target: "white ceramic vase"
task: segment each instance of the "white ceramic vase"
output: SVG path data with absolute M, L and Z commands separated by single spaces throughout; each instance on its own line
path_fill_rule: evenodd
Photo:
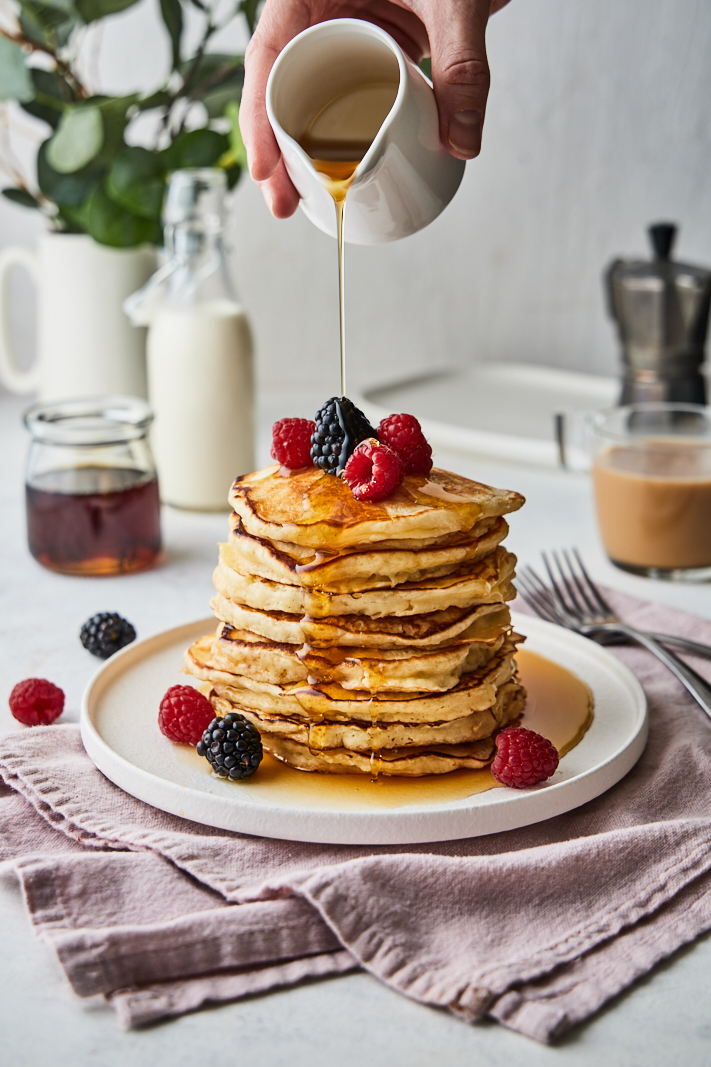
M 0 253 L 0 382 L 15 393 L 37 393 L 42 401 L 107 394 L 146 396 L 145 330 L 131 325 L 121 307 L 126 297 L 145 283 L 156 267 L 156 253 L 152 248 L 114 249 L 99 245 L 86 235 L 44 233 L 37 252 L 20 247 L 9 248 Z M 15 267 L 25 267 L 38 286 L 38 352 L 29 370 L 20 369 L 12 341 L 10 317 L 10 276 Z

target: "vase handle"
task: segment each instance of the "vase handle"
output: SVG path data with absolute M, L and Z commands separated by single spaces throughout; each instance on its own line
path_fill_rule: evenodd
M 14 267 L 20 266 L 25 268 L 38 285 L 39 279 L 39 264 L 37 255 L 28 249 L 19 246 L 7 248 L 0 253 L 0 381 L 8 390 L 20 394 L 36 392 L 39 388 L 40 376 L 39 361 L 36 357 L 30 369 L 24 370 L 19 366 L 12 335 L 10 314 L 11 310 L 10 288 L 11 276 Z

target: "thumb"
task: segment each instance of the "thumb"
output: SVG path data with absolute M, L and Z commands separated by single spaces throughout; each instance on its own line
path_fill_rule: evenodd
M 483 125 L 490 80 L 485 41 L 485 33 L 492 0 L 434 0 L 428 6 L 429 17 L 425 19 L 431 50 L 433 84 L 439 111 L 441 141 L 456 158 L 465 159 L 476 157 L 480 152 Z

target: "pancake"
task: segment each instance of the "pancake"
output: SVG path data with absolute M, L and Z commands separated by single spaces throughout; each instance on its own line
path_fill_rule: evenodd
M 284 584 L 249 574 L 241 574 L 230 566 L 230 545 L 220 545 L 220 563 L 212 576 L 216 591 L 227 599 L 246 606 L 268 611 L 280 611 L 319 618 L 352 614 L 363 615 L 375 619 L 385 616 L 406 616 L 424 614 L 452 607 L 469 608 L 478 604 L 501 603 L 513 599 L 516 594 L 512 584 L 517 558 L 500 545 L 481 560 L 463 565 L 451 574 L 415 582 L 404 582 L 392 588 L 361 589 L 357 592 L 334 593 Z
M 462 745 L 402 748 L 389 750 L 370 755 L 341 748 L 322 751 L 311 750 L 305 745 L 285 737 L 270 736 L 267 751 L 296 769 L 326 773 L 356 773 L 369 775 L 373 778 L 382 775 L 417 777 L 434 774 L 444 774 L 460 768 L 481 769 L 489 765 L 495 753 L 493 740 L 485 739 Z
M 368 547 L 341 552 L 327 553 L 282 542 L 274 543 L 247 533 L 239 516 L 235 515 L 231 518 L 232 534 L 222 556 L 230 567 L 242 574 L 252 574 L 277 582 L 337 593 L 392 586 L 404 582 L 450 574 L 464 563 L 476 561 L 489 554 L 508 534 L 508 525 L 503 518 L 489 519 L 477 524 L 472 531 L 443 539 L 447 543 L 421 546 L 415 549 Z
M 263 682 L 216 665 L 213 651 L 216 637 L 209 635 L 199 639 L 185 652 L 184 669 L 192 677 L 211 684 L 215 691 L 243 707 L 271 715 L 297 717 L 312 721 L 429 723 L 449 721 L 488 709 L 495 703 L 498 689 L 514 676 L 516 668 L 514 656 L 516 644 L 523 639 L 514 634 L 505 638 L 503 645 L 490 661 L 475 671 L 463 674 L 456 685 L 445 692 L 416 693 L 399 691 L 376 693 L 348 690 L 336 683 L 319 683 L 315 685 L 282 685 L 272 682 Z
M 265 750 L 296 768 L 317 772 L 419 776 L 487 766 L 494 754 L 496 733 L 521 713 L 526 695 L 516 674 L 515 650 L 521 638 L 511 632 L 507 601 L 514 598 L 515 557 L 501 545 L 509 530 L 505 516 L 524 504 L 520 494 L 492 488 L 438 469 L 425 476 L 406 476 L 394 492 L 379 502 L 357 501 L 344 481 L 314 467 L 290 472 L 274 466 L 236 480 L 230 491 L 230 533 L 213 576 L 215 594 L 210 604 L 218 621 L 217 632 L 200 639 L 185 652 L 185 669 L 198 683 L 220 715 L 235 709 L 258 728 Z
M 452 608 L 419 616 L 369 618 L 365 616 L 347 615 L 318 619 L 285 612 L 261 611 L 229 600 L 218 593 L 211 599 L 211 607 L 217 619 L 230 624 L 237 629 L 245 629 L 274 641 L 301 645 L 305 642 L 315 646 L 346 646 L 390 648 L 419 648 L 434 647 L 460 637 L 485 638 L 498 634 L 510 624 L 509 608 L 499 604 L 490 604 L 469 608 Z
M 400 691 L 444 691 L 455 685 L 462 674 L 473 671 L 490 660 L 503 644 L 504 634 L 499 634 L 484 640 L 457 639 L 433 649 L 389 649 L 354 647 L 316 648 L 272 641 L 246 630 L 238 630 L 224 623 L 218 629 L 211 653 L 216 667 L 250 676 L 258 681 L 271 681 L 280 684 L 293 683 L 335 682 L 350 690 L 367 690 L 371 692 Z
M 306 468 L 283 478 L 277 465 L 237 479 L 230 490 L 229 501 L 249 534 L 272 541 L 282 541 L 319 550 L 338 551 L 351 546 L 402 539 L 435 538 L 472 529 L 479 520 L 505 515 L 520 509 L 525 499 L 518 493 L 493 488 L 436 468 L 426 476 L 405 475 L 401 485 L 387 498 L 376 502 L 358 501 L 342 480 L 315 467 Z
M 215 708 L 222 714 L 235 710 L 242 714 L 257 727 L 267 750 L 273 736 L 289 738 L 314 750 L 341 748 L 362 753 L 409 746 L 430 746 L 434 744 L 462 744 L 490 737 L 495 731 L 518 717 L 523 709 L 525 692 L 517 681 L 510 681 L 498 690 L 495 703 L 488 709 L 455 719 L 436 723 L 375 723 L 356 721 L 323 721 L 312 723 L 299 717 L 278 716 L 246 707 L 230 694 L 217 689 L 211 694 Z

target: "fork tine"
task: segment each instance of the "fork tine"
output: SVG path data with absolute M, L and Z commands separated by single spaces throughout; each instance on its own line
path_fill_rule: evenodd
M 528 566 L 525 569 L 526 573 L 526 577 L 529 583 L 533 582 L 535 591 L 541 601 L 547 609 L 551 616 L 555 617 L 556 621 L 560 621 L 569 617 L 569 613 L 563 600 L 559 600 L 532 567 Z
M 590 614 L 594 616 L 598 613 L 598 605 L 591 600 L 585 585 L 574 564 L 571 560 L 571 556 L 568 549 L 562 549 L 561 553 L 567 565 L 571 579 L 574 583 L 582 601 L 585 607 Z
M 561 556 L 557 550 L 553 550 L 552 555 L 560 576 L 560 579 L 579 619 L 585 615 L 586 611 L 584 603 L 580 602 L 578 595 L 576 595 L 576 588 L 575 584 L 568 575 L 561 561 Z
M 573 548 L 572 551 L 577 561 L 578 565 L 590 591 L 601 610 L 610 615 L 615 613 L 609 604 L 604 598 L 595 584 L 587 571 L 580 554 L 577 548 Z
M 551 594 L 554 599 L 559 610 L 565 615 L 576 617 L 577 614 L 574 606 L 570 605 L 561 591 L 546 553 L 542 551 L 542 556 L 551 584 Z
M 540 598 L 548 603 L 551 610 L 556 611 L 557 607 L 556 602 L 550 591 L 538 574 L 531 566 L 527 565 L 518 573 L 517 577 L 526 581 L 533 589 Z
M 539 601 L 532 597 L 528 591 L 520 588 L 519 592 L 522 598 L 533 610 L 539 617 L 551 622 L 556 623 L 560 623 L 560 617 L 547 609 Z
M 518 577 L 519 590 L 523 598 L 539 616 L 553 622 L 560 623 L 561 617 L 547 589 L 535 573 L 527 568 Z M 539 590 L 532 579 L 541 586 Z

